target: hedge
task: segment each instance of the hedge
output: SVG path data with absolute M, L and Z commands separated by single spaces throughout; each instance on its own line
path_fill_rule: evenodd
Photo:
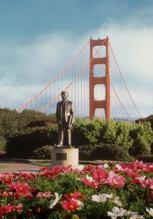
M 125 158 L 126 160 L 133 156 L 135 157 L 139 155 L 151 153 L 151 146 L 153 142 L 153 131 L 151 127 L 150 123 L 146 123 L 140 124 L 124 122 L 119 122 L 111 120 L 109 121 L 95 119 L 91 120 L 87 119 L 76 119 L 72 131 L 72 143 L 75 147 L 79 147 L 80 149 L 84 148 L 84 155 L 93 156 L 92 152 L 96 153 L 95 151 L 97 147 L 96 145 L 101 145 L 99 150 L 101 150 L 101 158 L 103 158 L 103 150 L 108 151 L 108 153 L 112 150 L 116 151 L 116 154 L 121 154 L 121 150 L 123 155 L 116 155 L 116 156 Z M 37 149 L 41 147 L 46 145 L 50 145 L 54 146 L 57 142 L 57 138 L 58 130 L 55 124 L 50 123 L 46 126 L 40 127 L 29 127 L 18 132 L 8 139 L 7 150 L 8 156 L 17 157 L 29 158 L 33 156 L 33 152 Z M 107 146 L 107 150 L 103 149 Z

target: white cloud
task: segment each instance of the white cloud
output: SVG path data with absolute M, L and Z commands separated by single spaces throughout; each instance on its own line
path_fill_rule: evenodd
M 75 54 L 75 50 L 77 49 L 80 44 L 80 40 L 76 40 L 78 38 L 69 36 L 69 34 L 61 33 L 51 34 L 39 36 L 39 37 L 31 42 L 24 44 L 10 42 L 10 43 L 0 41 L 0 74 L 1 82 L 8 84 L 39 84 L 45 84 L 49 80 L 53 78 L 63 66 L 70 58 L 71 56 Z M 75 41 L 75 46 L 73 45 Z
M 109 35 L 110 40 L 113 47 L 121 68 L 128 79 L 131 75 L 133 79 L 137 78 L 137 80 L 142 80 L 146 82 L 147 82 L 149 76 L 153 83 L 153 47 L 153 29 L 144 27 L 140 28 L 134 28 L 129 26 L 125 26 L 111 25 L 109 27 L 105 28 L 101 28 L 97 31 L 96 31 L 95 35 L 98 36 L 102 35 L 103 36 Z
M 132 96 L 141 115 L 146 116 L 151 114 L 153 110 L 153 103 L 149 97 L 152 97 L 153 95 L 153 90 L 141 89 L 141 87 L 134 88 L 134 87 L 130 90 L 132 95 Z M 137 111 L 133 105 L 132 101 L 131 101 L 130 97 L 127 92 L 123 87 L 116 87 L 115 92 L 111 88 L 111 104 L 113 107 L 118 109 L 115 111 L 119 110 L 125 113 L 125 111 L 121 105 L 115 93 L 116 92 L 119 97 L 125 108 L 132 117 L 139 117 L 139 115 Z
M 24 101 L 25 101 L 33 94 L 34 94 L 40 90 L 42 88 L 39 86 L 22 86 L 4 85 L 1 84 L 0 87 L 0 107 L 7 107 L 15 109 Z

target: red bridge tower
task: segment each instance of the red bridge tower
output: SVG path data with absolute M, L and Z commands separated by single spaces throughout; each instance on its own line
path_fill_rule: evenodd
M 89 85 L 89 118 L 93 118 L 95 115 L 95 110 L 99 108 L 100 108 L 104 109 L 105 113 L 105 119 L 108 120 L 110 119 L 110 75 L 109 70 L 110 72 L 109 63 L 109 39 L 108 37 L 105 39 L 101 39 L 95 40 L 91 39 L 90 42 L 90 66 Z M 103 100 L 95 100 L 95 98 L 94 89 L 95 85 L 104 85 L 105 87 L 105 99 Z M 94 70 L 94 66 L 97 65 L 105 65 L 105 76 L 97 77 L 95 77 Z M 94 47 L 98 47 L 105 47 L 106 54 L 105 57 L 94 57 Z

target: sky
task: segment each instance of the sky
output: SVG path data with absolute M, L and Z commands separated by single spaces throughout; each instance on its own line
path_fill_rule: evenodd
M 102 38 L 108 35 L 112 44 L 119 63 L 122 70 L 129 89 L 142 115 L 147 116 L 153 113 L 153 19 L 153 0 L 57 0 L 0 0 L 0 107 L 7 107 L 15 109 L 41 89 L 49 80 L 53 78 L 71 57 L 75 55 L 76 51 L 83 46 L 86 41 L 91 38 Z

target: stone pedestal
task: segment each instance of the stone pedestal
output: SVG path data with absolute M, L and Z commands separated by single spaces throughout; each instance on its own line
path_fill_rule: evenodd
M 66 166 L 71 165 L 73 167 L 78 167 L 79 165 L 79 150 L 76 148 L 66 148 L 62 147 L 60 148 L 54 148 L 51 152 L 51 160 L 52 166 Z

